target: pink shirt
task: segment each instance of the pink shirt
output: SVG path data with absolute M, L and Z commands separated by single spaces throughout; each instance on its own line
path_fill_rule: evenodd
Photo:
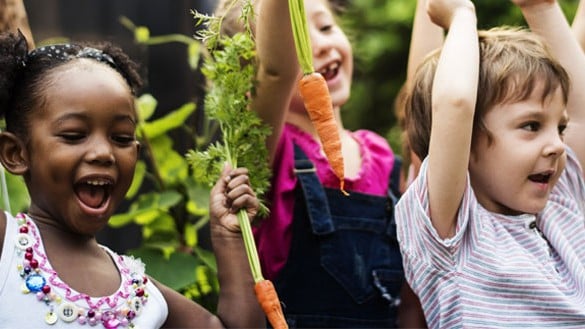
M 294 173 L 294 144 L 298 145 L 315 165 L 319 179 L 325 187 L 334 188 L 339 188 L 339 181 L 332 170 L 325 156 L 321 153 L 319 144 L 312 137 L 295 126 L 286 124 L 283 130 L 277 149 L 273 165 L 272 189 L 268 196 L 271 213 L 258 227 L 254 228 L 254 232 L 264 276 L 268 279 L 274 279 L 286 262 L 291 242 L 294 205 L 297 179 Z M 386 195 L 389 184 L 390 173 L 394 162 L 394 155 L 386 140 L 373 132 L 365 130 L 360 130 L 350 134 L 359 143 L 362 160 L 362 165 L 357 176 L 345 179 L 345 190 L 382 196 Z

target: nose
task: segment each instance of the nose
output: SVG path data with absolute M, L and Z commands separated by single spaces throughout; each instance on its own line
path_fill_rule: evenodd
M 105 165 L 111 165 L 115 163 L 115 158 L 112 145 L 110 143 L 107 137 L 96 137 L 90 145 L 90 149 L 87 154 L 87 161 L 91 163 L 95 163 Z
M 550 137 L 548 141 L 543 150 L 544 156 L 549 157 L 554 156 L 552 157 L 557 157 L 563 154 L 565 150 L 565 146 L 566 146 L 558 131 L 554 131 L 554 132 L 550 134 Z
M 314 28 L 313 28 L 310 34 L 311 43 L 313 55 L 314 57 L 318 57 L 323 54 L 325 54 L 329 50 L 331 46 L 329 40 L 329 38 L 320 31 Z

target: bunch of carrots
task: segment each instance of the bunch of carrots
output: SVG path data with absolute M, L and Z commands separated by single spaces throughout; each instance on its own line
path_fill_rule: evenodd
M 335 118 L 333 112 L 332 103 L 326 80 L 321 74 L 315 71 L 313 66 L 311 46 L 308 30 L 303 0 L 289 0 L 289 10 L 291 18 L 291 22 L 298 60 L 302 71 L 303 75 L 298 84 L 300 94 L 303 99 L 305 107 L 321 141 L 326 156 L 333 170 L 340 182 L 340 189 L 345 195 L 349 195 L 344 189 L 344 164 L 342 155 L 341 140 Z

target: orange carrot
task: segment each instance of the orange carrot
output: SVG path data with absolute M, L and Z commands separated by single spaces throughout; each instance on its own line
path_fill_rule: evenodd
M 264 279 L 255 283 L 255 291 L 258 301 L 267 317 L 268 320 L 274 329 L 288 329 L 288 325 L 284 317 L 280 302 L 275 289 L 273 283 L 269 280 Z
M 340 188 L 343 193 L 347 194 L 344 189 L 344 165 L 341 148 L 341 140 L 337 124 L 333 114 L 332 102 L 326 81 L 320 73 L 313 72 L 308 74 L 304 74 L 299 83 L 299 90 L 307 111 L 321 141 L 326 156 L 334 172 L 340 181 Z

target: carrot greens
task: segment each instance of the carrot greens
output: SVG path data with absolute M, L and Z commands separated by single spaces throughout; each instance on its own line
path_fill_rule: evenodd
M 254 11 L 250 0 L 246 0 L 243 5 L 241 18 L 246 29 L 230 37 L 219 33 L 223 17 L 215 17 L 193 12 L 197 22 L 205 27 L 197 36 L 205 42 L 208 53 L 204 58 L 202 72 L 207 79 L 209 84 L 204 101 L 205 112 L 209 118 L 218 124 L 221 132 L 221 138 L 203 151 L 189 150 L 187 157 L 198 180 L 212 185 L 217 179 L 225 162 L 229 163 L 233 168 L 246 167 L 249 171 L 250 183 L 261 202 L 260 216 L 266 215 L 268 210 L 263 201 L 266 192 L 270 185 L 271 172 L 268 161 L 268 153 L 265 142 L 271 130 L 250 108 L 250 96 L 254 91 L 256 71 L 255 55 L 255 44 L 250 26 Z M 242 232 L 248 258 L 255 282 L 264 281 L 246 209 L 242 208 L 237 215 Z

